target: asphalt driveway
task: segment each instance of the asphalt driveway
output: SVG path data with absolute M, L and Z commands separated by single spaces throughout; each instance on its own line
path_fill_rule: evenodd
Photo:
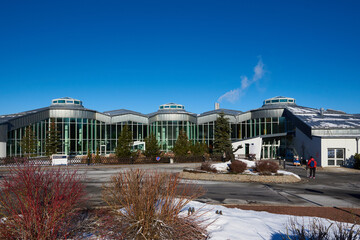
M 351 169 L 338 168 L 326 169 L 318 169 L 316 179 L 308 179 L 306 170 L 302 167 L 296 167 L 288 165 L 285 169 L 299 175 L 302 179 L 300 183 L 284 184 L 241 183 L 230 182 L 194 181 L 202 186 L 206 189 L 206 194 L 197 200 L 215 204 L 261 204 L 284 205 L 310 206 L 351 207 L 360 208 L 360 171 Z M 110 176 L 128 168 L 139 168 L 172 172 L 179 172 L 186 168 L 199 166 L 199 163 L 191 164 L 162 164 L 140 165 L 105 166 L 96 166 L 82 167 L 78 170 L 86 174 L 86 189 L 89 194 L 89 200 L 92 205 L 102 205 L 104 204 L 101 198 L 102 185 L 110 181 Z

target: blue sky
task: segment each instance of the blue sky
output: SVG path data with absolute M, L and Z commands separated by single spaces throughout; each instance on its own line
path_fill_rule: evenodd
M 360 113 L 360 69 L 359 65 L 360 43 L 360 1 L 194 1 L 75 1 L 32 1 L 2 0 L 0 6 L 0 115 L 19 112 L 48 106 L 53 98 L 68 96 L 82 100 L 87 108 L 104 111 L 124 108 L 145 113 L 156 111 L 159 105 L 170 102 L 182 103 L 188 111 L 199 113 L 213 109 L 217 100 L 223 108 L 245 111 L 260 107 L 264 99 L 280 95 L 294 97 L 299 105 L 320 108 L 338 109 L 351 113 Z

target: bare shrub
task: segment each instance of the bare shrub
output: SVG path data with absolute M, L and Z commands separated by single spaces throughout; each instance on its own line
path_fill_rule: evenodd
M 80 182 L 81 178 L 76 171 L 62 170 L 60 168 L 54 169 L 45 169 L 28 163 L 22 166 L 18 165 L 9 168 L 9 173 L 4 177 L 0 183 L 0 215 L 3 219 L 0 222 L 0 239 L 54 239 L 65 238 L 69 235 L 71 220 L 76 214 L 75 207 L 77 207 L 83 198 L 84 194 L 84 185 Z
M 232 161 L 230 165 L 229 164 L 230 170 L 231 172 L 236 173 L 243 173 L 247 168 L 247 164 L 242 161 L 235 160 L 233 161 Z
M 255 171 L 260 172 L 268 172 L 275 173 L 279 170 L 279 166 L 277 162 L 266 160 L 255 161 Z
M 344 240 L 359 240 L 360 230 L 359 226 L 355 223 L 353 224 L 338 222 L 334 224 L 332 223 L 326 226 L 317 218 L 315 218 L 307 224 L 303 223 L 305 222 L 300 223 L 296 220 L 294 218 L 290 218 L 287 228 L 287 233 L 282 235 L 282 239 L 293 240 L 304 240 L 308 239 L 325 240 L 331 239 Z
M 304 240 L 308 239 L 325 240 L 331 239 L 330 237 L 329 230 L 332 225 L 331 223 L 328 227 L 324 226 L 318 218 L 315 218 L 306 225 L 304 222 L 302 224 L 298 222 L 295 218 L 290 218 L 289 223 L 287 227 L 287 231 L 288 231 L 285 236 L 283 234 L 282 238 L 284 239 L 295 240 Z
M 335 239 L 340 240 L 359 240 L 360 238 L 360 230 L 359 225 L 355 224 L 357 223 L 351 224 L 338 222 L 336 225 L 337 226 L 333 231 Z
M 106 232 L 106 237 L 115 238 L 119 238 L 119 230 L 125 239 L 206 239 L 205 228 L 200 226 L 199 215 L 196 214 L 188 215 L 180 213 L 189 202 L 195 199 L 203 194 L 203 189 L 197 186 L 188 184 L 179 184 L 179 179 L 177 174 L 170 174 L 155 172 L 148 172 L 138 169 L 132 169 L 111 177 L 111 183 L 103 188 L 103 197 L 112 210 L 112 216 L 108 216 L 105 222 L 110 222 L 114 229 Z M 117 237 L 112 235 L 117 233 Z M 104 226 L 110 226 L 108 223 Z
M 203 170 L 209 172 L 217 173 L 217 169 L 213 167 L 211 162 L 203 162 L 201 165 L 201 170 Z

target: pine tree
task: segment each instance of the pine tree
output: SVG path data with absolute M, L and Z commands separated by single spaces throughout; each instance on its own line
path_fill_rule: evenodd
M 94 157 L 95 163 L 101 163 L 101 159 L 99 151 L 99 148 L 97 148 L 95 158 Z
M 227 118 L 225 118 L 225 114 L 223 112 L 219 113 L 219 116 L 215 122 L 214 144 L 214 152 L 217 153 L 222 153 L 232 151 L 232 146 L 230 138 L 230 127 L 229 122 Z
M 188 139 L 187 135 L 186 134 L 183 130 L 181 130 L 177 139 L 174 145 L 173 149 L 172 149 L 176 157 L 177 156 L 186 156 L 190 150 L 191 144 Z
M 156 138 L 154 134 L 152 133 L 147 137 L 145 139 L 145 150 L 144 155 L 147 157 L 155 157 L 160 155 L 160 147 Z
M 119 157 L 130 157 L 131 155 L 132 134 L 132 133 L 128 126 L 126 125 L 125 125 L 122 130 L 118 138 L 117 146 L 116 151 L 116 155 Z
M 32 129 L 31 126 L 29 126 L 25 128 L 25 133 L 20 143 L 21 149 L 23 155 L 29 157 L 34 155 L 36 151 L 36 138 Z
M 46 151 L 46 155 L 49 156 L 53 154 L 56 154 L 58 151 L 60 143 L 60 140 L 59 131 L 57 130 L 55 122 L 51 121 L 49 129 L 47 132 L 45 146 Z
M 191 145 L 191 151 L 192 155 L 197 156 L 201 156 L 208 152 L 208 148 L 206 144 L 206 143 L 195 142 L 195 143 Z

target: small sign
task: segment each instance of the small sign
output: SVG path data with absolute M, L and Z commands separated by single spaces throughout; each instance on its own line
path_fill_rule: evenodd
M 66 155 L 57 154 L 53 154 L 52 157 L 52 163 L 53 167 L 55 165 L 68 165 L 68 156 Z
M 156 161 L 160 161 L 161 158 L 160 157 L 156 157 Z

